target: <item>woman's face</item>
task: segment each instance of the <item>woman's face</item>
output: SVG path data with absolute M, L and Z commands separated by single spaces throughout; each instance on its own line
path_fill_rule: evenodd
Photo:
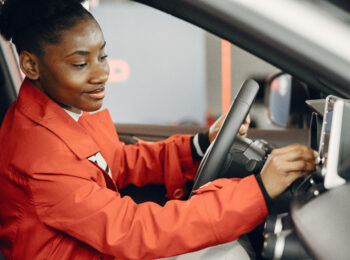
M 102 31 L 96 21 L 90 19 L 86 19 L 77 22 L 77 24 L 69 30 L 61 32 L 61 41 L 57 44 L 44 44 L 44 54 L 42 58 L 38 58 L 38 63 L 40 75 L 38 80 L 34 82 L 42 91 L 59 104 L 65 108 L 74 112 L 79 112 L 80 110 L 89 111 L 94 111 L 101 108 L 103 99 L 105 95 L 105 84 L 108 78 L 109 72 L 109 67 L 106 59 L 107 57 L 104 50 L 105 42 Z

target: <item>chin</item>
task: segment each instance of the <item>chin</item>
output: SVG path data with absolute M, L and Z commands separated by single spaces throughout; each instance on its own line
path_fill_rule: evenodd
M 82 108 L 83 111 L 90 112 L 94 112 L 100 109 L 101 109 L 102 105 L 102 103 L 94 106 L 90 106 Z

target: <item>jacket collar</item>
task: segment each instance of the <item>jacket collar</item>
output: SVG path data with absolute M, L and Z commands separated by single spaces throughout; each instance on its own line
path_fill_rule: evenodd
M 45 94 L 36 87 L 29 79 L 25 79 L 22 84 L 17 101 L 17 104 L 20 111 L 36 123 L 48 129 L 56 135 L 72 150 L 75 155 L 81 159 L 88 157 L 99 152 L 98 146 L 83 127 L 72 119 L 58 104 L 53 101 Z M 90 117 L 89 113 L 84 112 L 83 116 Z

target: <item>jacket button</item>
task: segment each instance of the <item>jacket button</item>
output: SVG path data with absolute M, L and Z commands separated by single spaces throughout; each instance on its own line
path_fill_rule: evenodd
M 182 198 L 185 194 L 186 193 L 184 189 L 182 188 L 178 188 L 176 189 L 175 189 L 173 193 L 173 197 L 174 199 L 178 199 Z

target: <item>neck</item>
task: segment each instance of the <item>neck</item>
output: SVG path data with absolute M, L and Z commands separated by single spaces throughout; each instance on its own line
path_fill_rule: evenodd
M 38 80 L 33 80 L 29 79 L 32 83 L 35 86 L 46 95 L 52 100 L 60 106 L 65 109 L 74 113 L 79 114 L 82 112 L 80 109 L 64 104 L 56 100 L 47 93 L 42 86 Z

